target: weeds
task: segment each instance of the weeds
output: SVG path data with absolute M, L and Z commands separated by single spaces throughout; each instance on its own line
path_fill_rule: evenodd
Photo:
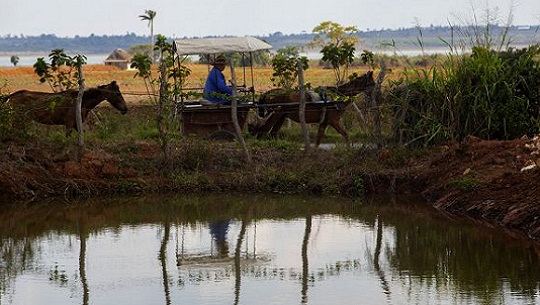
M 13 110 L 11 106 L 6 102 L 8 98 L 9 94 L 8 95 L 6 88 L 5 90 L 6 84 L 0 86 L 0 142 L 10 138 L 12 132 Z
M 472 190 L 479 182 L 476 178 L 469 176 L 464 176 L 462 177 L 454 178 L 452 179 L 448 182 L 450 186 L 453 186 L 459 188 L 463 190 L 468 191 Z

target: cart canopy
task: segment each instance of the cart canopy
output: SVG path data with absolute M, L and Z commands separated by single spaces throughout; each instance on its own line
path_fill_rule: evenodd
M 183 39 L 175 40 L 176 52 L 180 55 L 214 54 L 220 53 L 243 52 L 250 52 L 262 50 L 267 50 L 272 48 L 272 46 L 262 40 L 252 37 L 229 37 L 225 38 L 203 38 Z

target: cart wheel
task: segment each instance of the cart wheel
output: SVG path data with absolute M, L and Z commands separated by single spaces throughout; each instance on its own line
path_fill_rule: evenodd
M 227 130 L 218 130 L 211 133 L 211 134 L 206 137 L 206 139 L 211 140 L 224 141 L 228 141 L 232 142 L 232 141 L 236 140 L 236 134 L 233 133 Z

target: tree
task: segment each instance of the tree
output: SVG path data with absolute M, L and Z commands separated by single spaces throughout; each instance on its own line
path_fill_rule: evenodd
M 323 56 L 322 60 L 331 64 L 334 70 L 337 85 L 343 82 L 347 79 L 348 69 L 354 60 L 355 46 L 359 39 L 353 35 L 357 32 L 357 28 L 353 26 L 344 27 L 337 23 L 329 21 L 324 21 L 313 29 L 315 35 L 311 44 L 312 47 L 322 47 L 321 52 Z
M 10 59 L 11 63 L 15 66 L 17 66 L 17 65 L 19 61 L 19 57 L 16 55 L 12 55 Z
M 148 21 L 148 25 L 150 28 L 150 42 L 153 47 L 154 45 L 154 27 L 153 29 L 154 23 L 154 19 L 157 13 L 155 11 L 151 10 L 145 10 L 145 14 L 138 16 L 144 21 Z M 154 64 L 155 60 L 155 58 L 153 55 L 152 57 L 152 61 Z
M 162 35 L 158 35 L 157 40 L 154 47 L 159 53 L 161 60 L 159 77 L 154 77 L 152 73 L 152 61 L 147 55 L 137 54 L 132 58 L 131 67 L 137 69 L 135 77 L 141 77 L 144 81 L 148 95 L 152 102 L 157 105 L 156 122 L 159 135 L 160 146 L 167 159 L 170 160 L 171 155 L 170 145 L 173 139 L 177 136 L 178 126 L 178 121 L 175 117 L 175 96 L 179 94 L 178 89 L 192 71 L 188 67 L 182 65 L 174 58 L 173 45 L 167 41 L 166 37 Z
M 287 89 L 292 89 L 294 84 L 295 84 L 298 76 L 298 65 L 302 64 L 302 70 L 306 70 L 309 66 L 307 57 L 303 56 L 299 56 L 299 49 L 296 47 L 285 47 L 278 50 L 276 55 L 271 59 L 273 71 L 271 80 L 274 85 L 280 87 Z
M 80 55 L 73 57 L 67 55 L 63 49 L 53 49 L 49 55 L 50 63 L 47 63 L 43 57 L 38 58 L 35 64 L 33 65 L 34 71 L 39 77 L 39 81 L 43 83 L 47 82 L 53 91 L 56 92 L 63 91 L 75 87 L 78 83 L 79 76 L 78 65 L 85 64 L 86 56 Z

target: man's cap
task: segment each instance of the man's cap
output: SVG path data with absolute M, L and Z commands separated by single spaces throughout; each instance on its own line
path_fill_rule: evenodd
M 213 65 L 225 64 L 225 65 L 227 64 L 227 60 L 226 59 L 223 55 L 220 55 L 216 57 L 213 62 Z

